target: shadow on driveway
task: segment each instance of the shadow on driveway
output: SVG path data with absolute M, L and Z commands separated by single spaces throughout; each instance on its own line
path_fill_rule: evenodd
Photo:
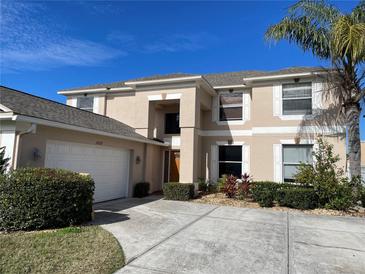
M 111 224 L 120 222 L 125 221 L 130 219 L 127 213 L 122 211 L 141 205 L 152 202 L 162 199 L 162 196 L 152 195 L 154 196 L 150 196 L 143 198 L 129 198 L 113 200 L 105 202 L 95 203 L 94 206 L 94 215 L 95 213 L 94 219 L 90 224 L 100 225 Z

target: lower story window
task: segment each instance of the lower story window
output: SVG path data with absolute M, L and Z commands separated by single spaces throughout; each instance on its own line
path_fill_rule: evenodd
M 240 177 L 242 173 L 242 146 L 230 145 L 225 145 L 223 146 L 219 146 L 219 176 L 221 179 L 222 175 L 233 175 L 237 177 Z
M 313 145 L 283 145 L 283 172 L 284 182 L 293 182 L 294 180 L 294 176 L 297 172 L 297 170 L 301 163 L 310 164 L 312 164 L 313 160 L 312 153 L 313 149 Z

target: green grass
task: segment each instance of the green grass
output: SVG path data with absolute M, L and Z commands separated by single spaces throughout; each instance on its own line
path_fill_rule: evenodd
M 83 227 L 71 227 L 60 229 L 47 231 L 0 233 L 0 273 L 89 273 L 112 273 L 124 265 L 124 257 L 122 249 L 116 239 L 108 232 L 97 226 L 87 226 Z

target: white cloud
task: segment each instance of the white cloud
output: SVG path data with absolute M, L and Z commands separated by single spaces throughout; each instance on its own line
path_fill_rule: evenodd
M 1 66 L 3 72 L 14 72 L 24 70 L 43 70 L 63 66 L 93 66 L 102 64 L 104 62 L 127 54 L 126 52 L 109 47 L 102 44 L 87 40 L 70 37 L 62 34 L 61 28 L 48 19 L 47 15 L 47 7 L 38 3 L 20 2 L 11 2 L 4 0 L 1 5 L 1 20 L 0 25 L 2 33 L 7 35 L 0 35 L 1 49 Z

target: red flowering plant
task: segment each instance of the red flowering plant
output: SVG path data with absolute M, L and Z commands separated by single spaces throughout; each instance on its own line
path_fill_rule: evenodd
M 224 186 L 223 192 L 225 193 L 226 197 L 231 198 L 235 198 L 237 193 L 237 177 L 230 175 L 231 176 L 227 176 L 226 179 Z

